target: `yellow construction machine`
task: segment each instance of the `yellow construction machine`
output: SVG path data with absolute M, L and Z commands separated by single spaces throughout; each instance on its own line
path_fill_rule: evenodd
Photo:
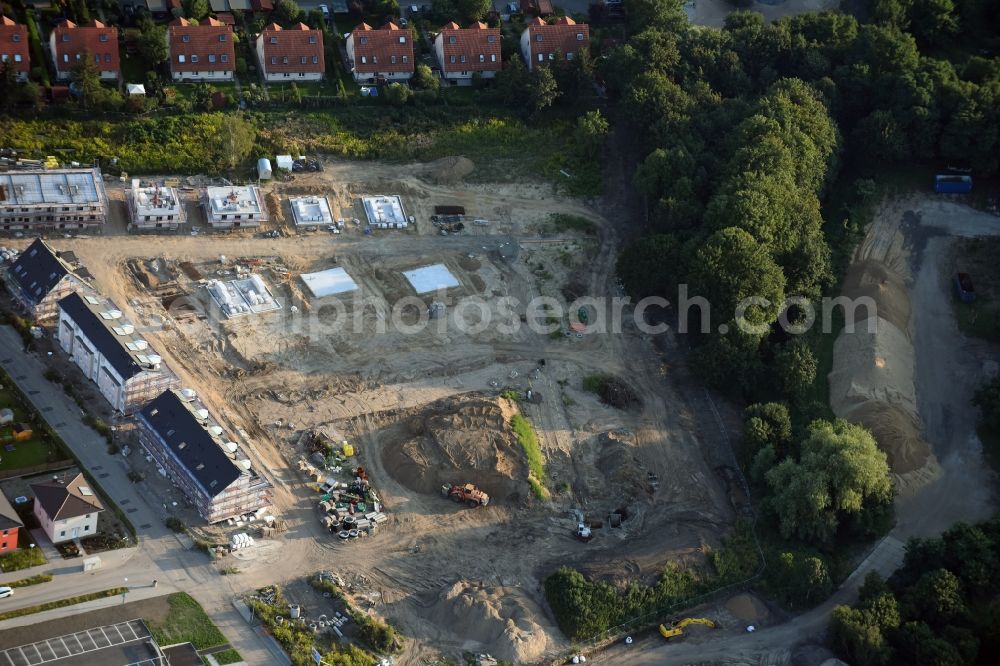
M 684 628 L 692 624 L 698 624 L 713 628 L 717 627 L 716 623 L 710 619 L 704 618 L 685 618 L 676 622 L 672 623 L 670 627 L 662 624 L 658 627 L 662 636 L 667 639 L 674 638 L 682 635 Z

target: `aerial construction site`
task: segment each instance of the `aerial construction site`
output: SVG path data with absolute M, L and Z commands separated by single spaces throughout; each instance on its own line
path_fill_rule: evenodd
M 537 183 L 478 184 L 468 159 L 452 158 L 426 165 L 327 162 L 324 170 L 262 187 L 269 215 L 251 228 L 210 233 L 194 189 L 167 175 L 156 181 L 178 186 L 187 223 L 163 233 L 53 239 L 53 246 L 72 250 L 93 275 L 95 288 L 120 306 L 191 392 L 246 442 L 247 456 L 274 481 L 272 510 L 283 529 L 233 551 L 242 574 L 230 582 L 246 590 L 294 581 L 322 568 L 354 581 L 356 593 L 407 638 L 403 660 L 473 651 L 520 663 L 549 659 L 570 649 L 546 607 L 540 580 L 563 564 L 618 586 L 655 581 L 667 561 L 700 564 L 748 505 L 726 436 L 736 418 L 671 361 L 678 352 L 670 335 L 645 335 L 625 316 L 619 333 L 595 334 L 595 322 L 613 314 L 611 305 L 569 305 L 582 297 L 613 299 L 621 294 L 612 277 L 617 235 L 601 211 Z M 378 509 L 370 515 L 379 528 L 363 539 L 347 539 L 352 520 L 324 517 L 316 487 L 328 472 L 314 468 L 315 442 L 350 443 L 350 467 L 362 466 Z M 126 226 L 125 188 L 117 183 L 107 186 L 111 207 L 107 233 Z M 533 466 L 515 429 L 520 416 L 534 427 L 543 469 Z M 441 497 L 452 484 L 489 496 L 474 509 Z M 233 525 L 223 523 L 200 532 L 219 537 Z

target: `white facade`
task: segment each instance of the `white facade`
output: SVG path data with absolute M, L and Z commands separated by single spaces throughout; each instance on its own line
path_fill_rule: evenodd
M 233 71 L 172 71 L 172 80 L 175 82 L 185 82 L 204 81 L 208 82 L 215 81 L 233 81 Z
M 51 521 L 49 517 L 41 507 L 40 503 L 36 501 L 33 510 L 34 514 L 38 519 L 41 526 L 47 535 L 54 544 L 85 538 L 96 534 L 98 516 L 99 512 L 95 509 L 93 513 L 61 520 Z
M 270 219 L 260 189 L 254 186 L 229 186 L 227 187 L 208 187 L 203 191 L 202 200 L 208 223 L 212 228 L 232 228 L 255 227 Z

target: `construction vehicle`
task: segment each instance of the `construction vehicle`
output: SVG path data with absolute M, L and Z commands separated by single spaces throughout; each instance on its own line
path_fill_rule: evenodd
M 710 619 L 706 618 L 685 618 L 672 624 L 669 628 L 661 623 L 659 630 L 662 636 L 667 639 L 675 638 L 682 635 L 685 628 L 692 624 L 698 624 L 706 626 L 710 628 L 717 628 L 716 623 Z
M 470 507 L 488 506 L 490 500 L 489 495 L 470 483 L 463 485 L 453 485 L 447 484 L 443 485 L 441 489 L 444 496 L 449 497 L 454 501 L 458 503 L 464 503 Z

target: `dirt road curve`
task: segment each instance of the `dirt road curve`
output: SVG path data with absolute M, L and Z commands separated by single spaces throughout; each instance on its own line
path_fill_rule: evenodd
M 1000 235 L 1000 222 L 996 217 L 952 203 L 921 196 L 892 203 L 883 209 L 884 223 L 872 225 L 879 233 L 892 234 L 901 228 L 906 237 L 912 280 L 908 287 L 913 310 L 911 326 L 915 348 L 917 400 L 925 436 L 941 466 L 940 474 L 915 493 L 896 499 L 897 525 L 826 603 L 788 622 L 752 633 L 733 633 L 727 636 L 697 635 L 681 643 L 664 645 L 658 635 L 626 649 L 619 645 L 588 660 L 592 663 L 627 664 L 746 663 L 777 664 L 790 662 L 797 646 L 822 642 L 830 612 L 835 605 L 852 602 L 867 571 L 876 570 L 886 576 L 901 564 L 906 540 L 910 538 L 935 536 L 955 522 L 987 519 L 996 506 L 995 477 L 982 459 L 982 448 L 975 431 L 976 409 L 969 403 L 974 389 L 984 378 L 984 364 L 1000 355 L 1000 350 L 982 341 L 966 338 L 959 332 L 952 307 L 951 269 L 954 240 L 959 237 Z M 867 245 L 889 242 L 882 238 L 868 238 Z

